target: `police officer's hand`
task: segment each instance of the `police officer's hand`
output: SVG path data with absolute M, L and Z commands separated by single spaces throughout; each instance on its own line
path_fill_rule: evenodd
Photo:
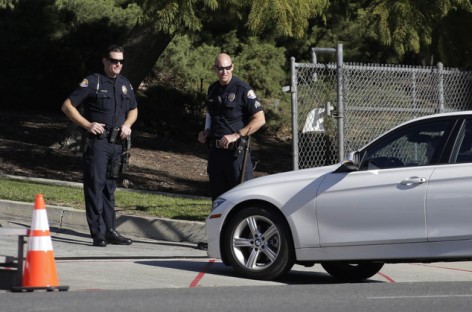
M 232 133 L 234 134 L 224 135 L 220 141 L 220 145 L 224 145 L 222 146 L 227 149 L 228 148 L 230 143 L 236 142 L 240 137 L 239 134 L 235 133 Z
M 95 135 L 97 135 L 101 134 L 105 132 L 105 124 L 94 122 L 92 122 L 86 130 L 91 133 Z
M 128 126 L 124 124 L 125 125 L 122 125 L 120 133 L 120 137 L 121 139 L 125 139 L 129 137 L 131 134 L 131 128 Z
M 198 141 L 201 143 L 206 143 L 207 136 L 207 132 L 205 131 L 200 131 L 198 135 Z

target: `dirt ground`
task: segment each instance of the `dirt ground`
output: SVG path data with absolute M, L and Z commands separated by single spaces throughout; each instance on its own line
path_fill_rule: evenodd
M 0 134 L 0 174 L 22 176 L 78 182 L 82 182 L 81 161 L 81 154 L 62 148 L 58 143 L 63 140 L 70 124 L 67 118 L 61 114 L 44 114 L 21 112 L 1 111 L 0 120 L 2 127 Z M 207 146 L 197 143 L 184 143 L 171 140 L 152 133 L 152 129 L 140 129 L 138 125 L 133 131 L 133 146 L 131 150 L 130 166 L 129 171 L 118 181 L 122 185 L 144 190 L 168 192 L 180 194 L 203 196 L 209 196 L 209 185 L 206 171 L 207 159 Z M 292 163 L 290 143 L 270 137 L 253 138 L 252 144 L 255 177 L 291 170 Z

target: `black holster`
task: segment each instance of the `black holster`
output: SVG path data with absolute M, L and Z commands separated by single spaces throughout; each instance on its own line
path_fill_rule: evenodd
M 123 153 L 121 157 L 120 168 L 120 173 L 124 173 L 128 171 L 129 163 L 129 159 L 131 155 L 130 155 L 129 151 L 127 151 Z
M 108 164 L 107 171 L 107 178 L 112 179 L 117 179 L 119 178 L 121 163 L 121 159 L 114 159 Z
M 129 136 L 126 140 L 122 141 L 122 145 L 123 151 L 120 158 L 112 160 L 108 165 L 107 172 L 107 177 L 110 179 L 118 179 L 120 175 L 120 174 L 124 173 L 128 171 L 130 155 L 131 142 L 131 138 Z
M 241 136 L 235 143 L 233 147 L 233 156 L 237 158 L 238 157 L 242 154 L 243 154 L 248 144 L 248 137 Z

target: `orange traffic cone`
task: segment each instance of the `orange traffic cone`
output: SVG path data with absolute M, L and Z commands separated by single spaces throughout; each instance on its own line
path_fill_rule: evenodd
M 68 290 L 68 286 L 59 286 L 55 262 L 54 255 L 45 205 L 43 194 L 37 194 L 36 196 L 31 227 L 29 231 L 28 248 L 22 282 L 22 287 L 15 287 L 13 291 L 32 291 L 38 289 L 45 289 L 48 291 L 52 291 L 56 289 L 60 291 Z

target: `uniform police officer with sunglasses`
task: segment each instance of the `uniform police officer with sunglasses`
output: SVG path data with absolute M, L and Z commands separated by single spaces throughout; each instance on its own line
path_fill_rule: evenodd
M 207 143 L 210 149 L 207 169 L 209 176 L 212 200 L 241 182 L 253 178 L 250 152 L 246 156 L 246 165 L 245 163 L 245 153 L 235 153 L 234 144 L 240 144 L 240 138 L 253 134 L 265 124 L 265 116 L 261 105 L 255 93 L 249 85 L 232 74 L 234 67 L 231 58 L 228 54 L 222 53 L 215 58 L 214 70 L 219 80 L 209 86 L 207 105 L 208 111 L 205 124 L 205 130 L 200 132 L 197 140 L 202 143 Z
M 123 143 L 131 134 L 131 128 L 137 119 L 138 113 L 136 98 L 130 82 L 124 77 L 120 75 L 124 61 L 124 50 L 121 46 L 112 45 L 107 50 L 102 60 L 103 64 L 103 72 L 90 75 L 84 79 L 77 88 L 65 101 L 62 106 L 62 110 L 73 122 L 86 130 L 89 139 L 85 148 L 83 158 L 83 179 L 86 210 L 86 216 L 94 246 L 104 247 L 108 244 L 128 245 L 132 243 L 131 239 L 123 237 L 116 231 L 115 226 L 116 215 L 115 210 L 115 196 L 117 172 L 123 150 Z M 83 105 L 83 115 L 77 110 L 78 105 Z

